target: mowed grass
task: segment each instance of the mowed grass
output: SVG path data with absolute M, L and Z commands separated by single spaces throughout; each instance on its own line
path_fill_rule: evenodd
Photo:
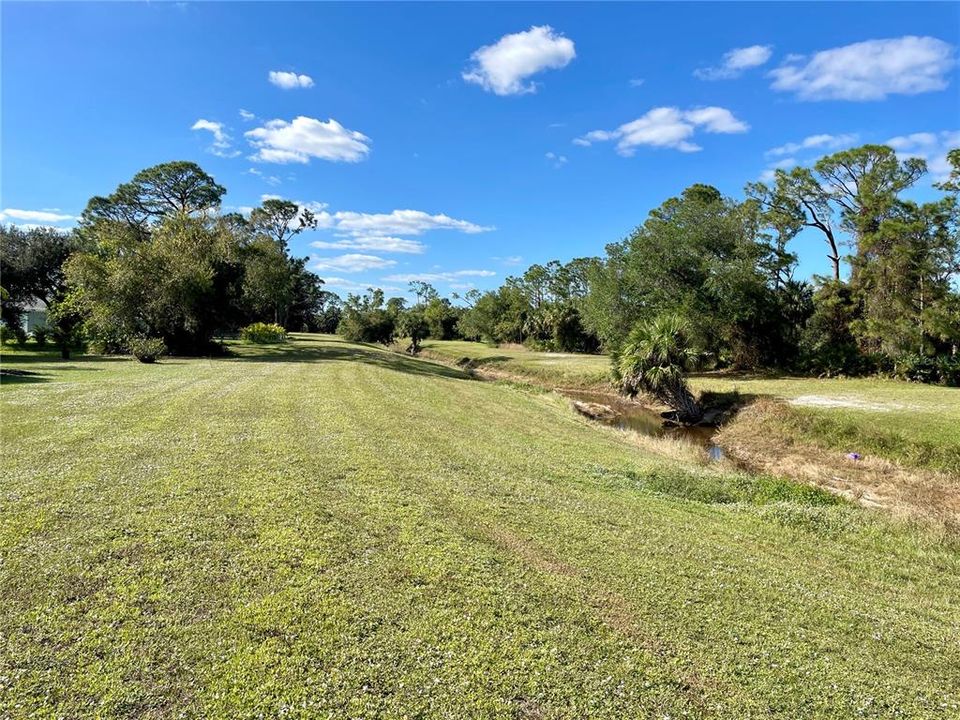
M 695 391 L 725 394 L 739 393 L 745 401 L 755 397 L 771 397 L 790 403 L 791 421 L 789 428 L 780 428 L 786 433 L 836 450 L 874 454 L 911 465 L 960 474 L 960 388 L 950 388 L 876 378 L 817 378 L 719 373 L 706 373 L 692 376 L 690 383 Z M 609 358 L 605 356 L 535 352 L 519 347 L 503 349 L 462 341 L 430 341 L 424 345 L 428 351 L 449 359 L 468 357 L 479 359 L 481 367 L 489 367 L 542 382 L 567 387 L 608 387 L 610 381 Z
M 0 497 L 0 717 L 673 718 L 960 717 L 960 551 L 953 542 L 782 481 L 725 474 L 645 455 L 624 434 L 588 423 L 556 396 L 475 380 L 444 366 L 318 336 L 300 336 L 288 346 L 239 349 L 235 359 L 168 359 L 152 367 L 124 359 L 82 358 L 65 362 L 29 353 L 6 353 L 3 368 L 29 372 L 0 388 L 3 446 Z
M 480 367 L 509 374 L 537 379 L 559 386 L 574 388 L 608 387 L 610 383 L 610 362 L 607 356 L 573 353 L 554 353 L 531 351 L 519 345 L 496 347 L 477 342 L 427 340 L 422 345 L 428 355 L 433 354 L 445 360 L 455 362 L 468 357 Z
M 791 430 L 806 438 L 835 449 L 864 454 L 873 453 L 910 464 L 960 474 L 960 389 L 875 378 L 847 378 L 741 377 L 710 374 L 693 378 L 691 385 L 696 389 L 722 393 L 736 392 L 746 396 L 774 397 L 790 403 L 792 419 Z

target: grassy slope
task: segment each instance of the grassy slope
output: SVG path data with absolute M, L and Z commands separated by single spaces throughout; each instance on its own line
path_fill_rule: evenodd
M 828 447 L 872 453 L 913 464 L 960 473 L 960 388 L 947 388 L 876 379 L 832 379 L 736 376 L 711 373 L 694 377 L 691 381 L 694 390 L 774 397 L 789 400 L 808 395 L 845 399 L 880 405 L 885 409 L 791 407 L 792 425 L 784 432 L 798 434 Z M 492 348 L 479 343 L 430 341 L 424 345 L 428 351 L 453 359 L 466 356 L 479 359 L 489 367 L 565 386 L 603 386 L 609 379 L 609 359 L 603 356 L 531 352 L 523 348 Z
M 523 376 L 528 376 L 565 387 L 608 387 L 610 374 L 610 361 L 606 356 L 569 353 L 551 353 L 530 351 L 522 347 L 493 347 L 480 343 L 464 341 L 439 341 L 432 340 L 424 342 L 423 347 L 428 354 L 433 353 L 444 359 L 455 361 L 467 357 L 476 361 L 483 367 Z
M 40 360 L 22 354 L 4 357 L 4 366 L 38 372 L 30 381 L 3 385 L 0 525 L 0 717 L 227 717 L 623 717 L 942 717 L 960 714 L 960 555 L 956 548 L 846 505 L 827 504 L 817 493 L 774 492 L 792 502 L 722 502 L 755 494 L 746 479 L 693 474 L 643 455 L 620 434 L 588 424 L 554 396 L 470 380 L 444 367 L 314 336 L 285 349 L 247 350 L 242 360 L 169 360 L 152 367 L 120 359 Z

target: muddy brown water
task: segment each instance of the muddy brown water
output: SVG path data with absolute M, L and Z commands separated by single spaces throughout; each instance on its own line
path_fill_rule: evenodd
M 559 389 L 558 392 L 574 401 L 605 406 L 612 411 L 607 415 L 589 416 L 594 421 L 623 430 L 628 430 L 654 437 L 673 437 L 682 438 L 704 447 L 711 460 L 720 460 L 724 458 L 724 453 L 721 447 L 713 441 L 718 428 L 706 426 L 676 426 L 666 423 L 657 412 L 613 395 L 603 393 L 578 390 Z

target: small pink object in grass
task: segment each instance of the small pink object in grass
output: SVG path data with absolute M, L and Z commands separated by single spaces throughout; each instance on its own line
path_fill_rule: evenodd
M 857 461 L 861 459 L 861 455 L 860 454 L 855 452 L 851 452 L 846 455 L 847 458 L 851 460 Z

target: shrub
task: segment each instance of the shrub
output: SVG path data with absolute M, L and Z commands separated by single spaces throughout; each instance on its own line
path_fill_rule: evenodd
M 915 382 L 956 386 L 960 383 L 960 358 L 953 358 L 945 356 L 932 357 L 919 354 L 907 354 L 899 357 L 893 361 L 893 375 L 897 378 Z
M 0 342 L 6 344 L 15 342 L 20 345 L 26 344 L 27 336 L 22 327 L 18 324 L 12 324 L 2 323 L 0 326 Z
M 245 327 L 240 331 L 240 337 L 244 342 L 261 344 L 286 342 L 287 336 L 285 329 L 279 325 L 260 322 L 256 322 Z
M 13 332 L 10 327 L 5 322 L 0 324 L 0 344 L 7 344 L 13 341 L 15 337 Z
M 39 326 L 33 330 L 32 336 L 38 347 L 42 348 L 46 346 L 49 333 L 49 329 L 45 326 Z
M 350 342 L 391 344 L 395 336 L 395 320 L 384 309 L 377 309 L 362 311 L 347 307 L 337 328 L 337 333 Z
M 698 422 L 703 416 L 702 408 L 691 393 L 684 375 L 686 368 L 699 356 L 688 344 L 689 325 L 683 318 L 673 315 L 660 315 L 651 321 L 641 322 L 632 330 L 623 346 L 612 356 L 614 375 L 623 393 L 633 397 L 642 392 L 649 393 L 665 404 L 677 411 L 679 420 L 686 423 Z
M 164 342 L 161 338 L 144 337 L 132 339 L 128 341 L 128 348 L 131 354 L 139 361 L 143 363 L 153 363 L 160 357 L 166 353 L 166 347 Z

